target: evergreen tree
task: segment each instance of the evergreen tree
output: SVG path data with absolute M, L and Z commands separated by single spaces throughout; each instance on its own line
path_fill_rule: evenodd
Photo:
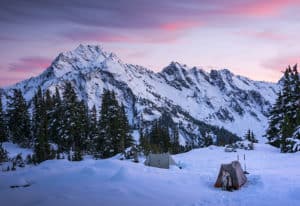
M 3 110 L 2 103 L 2 98 L 0 93 L 0 143 L 1 143 L 8 140 L 7 126 L 5 125 L 7 125 L 5 117 L 5 114 Z
M 18 144 L 22 147 L 28 147 L 32 146 L 32 139 L 30 125 L 30 119 L 26 102 L 22 94 L 21 90 L 17 89 L 13 89 L 13 96 L 9 97 L 8 108 L 8 123 L 9 131 L 11 138 L 13 142 Z
M 55 93 L 52 98 L 52 107 L 49 108 L 49 127 L 50 127 L 49 131 L 51 139 L 51 141 L 57 144 L 58 146 L 58 152 L 62 152 L 65 145 L 61 143 L 64 142 L 61 137 L 62 135 L 63 115 L 63 106 L 59 91 L 57 87 L 56 86 Z
M 88 136 L 87 149 L 90 154 L 96 154 L 96 149 L 97 141 L 100 136 L 99 137 L 99 132 L 97 116 L 97 111 L 95 105 L 94 105 L 91 110 L 89 116 L 89 131 Z
M 36 162 L 39 163 L 43 161 L 47 160 L 51 158 L 51 154 L 49 142 L 49 125 L 48 127 L 49 121 L 48 122 L 49 117 L 47 111 L 47 99 L 45 100 L 40 87 L 39 87 L 37 92 L 34 97 L 33 118 L 33 122 L 32 120 L 34 131 L 35 145 L 34 147 Z
M 169 128 L 165 126 L 163 126 L 162 118 L 159 118 L 161 119 L 155 121 L 153 126 L 148 136 L 151 149 L 151 152 L 156 153 L 162 153 L 169 152 L 171 147 L 171 143 L 170 139 Z
M 125 149 L 133 145 L 133 139 L 130 132 L 130 128 L 128 120 L 126 114 L 124 105 L 121 105 L 121 107 L 119 107 L 118 119 L 119 123 L 118 132 L 119 136 L 118 143 L 119 141 L 118 148 L 118 152 L 123 152 L 124 154 Z
M 140 128 L 139 131 L 140 138 L 139 139 L 139 145 L 141 149 L 145 155 L 148 155 L 151 150 L 151 148 L 149 140 L 147 137 L 147 135 L 144 135 L 142 128 Z M 148 133 L 147 131 L 146 134 Z
M 213 144 L 213 139 L 210 133 L 205 133 L 204 138 L 204 146 L 207 147 Z
M 3 147 L 1 142 L 0 145 L 0 163 L 8 161 L 8 157 L 7 152 Z
M 153 122 L 150 130 L 145 132 L 144 133 L 140 127 L 140 137 L 139 141 L 141 150 L 147 155 L 151 152 L 154 153 L 162 153 L 169 152 L 173 154 L 176 154 L 181 152 L 184 151 L 184 147 L 181 146 L 179 142 L 179 133 L 178 126 L 175 125 L 169 113 L 163 112 L 160 118 L 154 121 Z
M 253 131 L 252 132 L 249 128 L 246 134 L 244 139 L 245 139 L 253 143 L 258 143 L 258 140 L 256 139 L 254 134 Z
M 102 97 L 102 103 L 100 115 L 99 125 L 100 135 L 97 141 L 97 150 L 101 152 L 102 157 L 109 157 L 124 151 L 128 146 L 132 145 L 133 140 L 130 134 L 130 129 L 128 121 L 126 116 L 124 107 L 120 106 L 115 96 L 115 93 L 107 90 L 104 90 Z
M 255 136 L 252 130 L 251 135 L 251 142 L 254 143 L 258 143 L 258 141 Z
M 300 86 L 299 75 L 297 69 L 297 64 L 292 69 L 289 65 L 284 74 L 283 81 L 283 86 L 282 90 L 279 94 L 275 104 L 272 109 L 270 113 L 270 118 L 269 127 L 266 135 L 269 140 L 270 144 L 281 148 L 281 152 L 291 152 L 291 148 L 293 148 L 291 138 L 298 127 L 300 122 L 300 116 L 299 118 L 300 110 Z
M 171 140 L 171 151 L 169 151 L 173 154 L 177 154 L 181 152 L 181 147 L 179 141 L 179 131 L 177 125 L 174 129 L 173 134 Z
M 300 125 L 300 83 L 299 74 L 297 68 L 297 63 L 293 68 L 292 78 L 293 84 L 293 98 L 292 105 L 293 109 L 292 109 L 293 114 L 294 126 L 295 128 Z
M 281 142 L 280 132 L 282 123 L 283 123 L 283 108 L 282 95 L 280 91 L 279 93 L 275 103 L 270 112 L 269 121 L 269 126 L 267 130 L 267 134 L 266 135 L 268 139 L 270 144 L 274 146 L 279 147 Z
M 75 120 L 76 133 L 77 133 L 74 140 L 75 152 L 73 160 L 78 161 L 82 160 L 82 151 L 86 151 L 88 147 L 88 131 L 89 133 L 88 126 L 88 110 L 83 100 L 77 103 L 77 107 L 75 108 L 76 114 L 76 122 Z
M 41 132 L 42 119 L 44 114 L 44 104 L 42 92 L 40 86 L 37 91 L 37 92 L 33 98 L 33 106 L 32 125 L 32 131 L 33 135 L 35 138 L 39 136 Z
M 96 148 L 99 153 L 100 156 L 103 157 L 109 157 L 110 155 L 110 149 L 109 145 L 113 144 L 111 143 L 112 135 L 111 135 L 109 107 L 110 101 L 110 91 L 106 90 L 105 89 L 102 95 L 102 100 L 100 113 L 99 126 L 99 132 L 100 134 L 97 140 L 96 141 Z
M 65 88 L 63 93 L 62 110 L 62 116 L 61 135 L 61 139 L 60 143 L 63 151 L 70 151 L 70 149 L 74 150 L 75 149 L 75 145 L 74 145 L 77 134 L 77 130 L 76 126 L 77 120 L 77 116 L 76 118 L 77 113 L 76 108 L 78 104 L 78 101 L 77 96 L 70 82 L 65 83 Z
M 88 121 L 87 113 L 87 109 L 83 101 L 80 102 L 71 83 L 67 81 L 63 95 L 62 110 L 62 123 L 61 128 L 62 142 L 61 147 L 63 151 L 74 151 L 71 157 L 72 160 L 77 161 L 82 160 L 82 152 L 84 148 L 84 139 L 87 139 Z

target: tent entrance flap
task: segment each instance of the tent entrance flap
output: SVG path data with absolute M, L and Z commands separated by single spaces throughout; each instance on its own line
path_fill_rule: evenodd
M 222 187 L 222 184 L 223 174 L 229 174 L 231 178 L 232 184 L 233 189 L 238 189 L 242 186 L 247 182 L 247 178 L 244 173 L 241 166 L 239 161 L 233 161 L 232 163 L 228 164 L 222 164 L 215 184 L 215 187 Z

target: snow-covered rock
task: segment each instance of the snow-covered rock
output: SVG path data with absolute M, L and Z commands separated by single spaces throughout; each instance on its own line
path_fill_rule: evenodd
M 226 69 L 206 71 L 202 68 L 190 67 L 176 62 L 172 62 L 160 72 L 156 73 L 141 66 L 123 63 L 115 54 L 104 51 L 101 46 L 81 45 L 73 51 L 61 53 L 41 75 L 21 82 L 9 87 L 3 88 L 4 94 L 3 99 L 4 105 L 13 88 L 21 89 L 26 99 L 30 102 L 39 85 L 44 90 L 48 89 L 53 93 L 57 86 L 62 93 L 66 81 L 70 81 L 74 86 L 79 98 L 85 100 L 90 108 L 94 105 L 99 109 L 101 105 L 101 96 L 104 89 L 114 90 L 119 101 L 125 105 L 130 124 L 136 127 L 147 125 L 151 121 L 157 118 L 165 111 L 171 113 L 173 121 L 179 125 L 181 143 L 199 142 L 204 132 L 211 132 L 211 128 L 207 129 L 206 124 L 224 128 L 242 137 L 248 129 L 253 130 L 256 137 L 261 140 L 267 126 L 267 116 L 268 111 L 275 100 L 279 85 L 273 83 L 254 81 L 244 77 L 235 75 Z

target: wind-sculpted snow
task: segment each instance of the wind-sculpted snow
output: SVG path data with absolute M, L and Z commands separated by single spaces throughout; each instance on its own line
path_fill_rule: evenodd
M 223 147 L 211 146 L 207 148 L 196 149 L 189 152 L 177 155 L 173 155 L 173 159 L 183 167 L 182 170 L 175 166 L 168 169 L 162 169 L 144 166 L 142 156 L 139 163 L 134 163 L 130 160 L 120 160 L 116 157 L 103 160 L 95 160 L 87 156 L 81 162 L 70 162 L 66 160 L 48 160 L 36 166 L 27 166 L 11 172 L 0 172 L 0 195 L 1 205 L 16 205 L 20 206 L 31 205 L 49 206 L 54 205 L 75 206 L 83 205 L 96 206 L 103 205 L 107 206 L 118 205 L 139 205 L 143 206 L 150 205 L 190 205 L 223 206 L 227 205 L 266 206 L 299 205 L 300 179 L 300 170 L 298 164 L 300 160 L 300 154 L 281 154 L 278 149 L 266 144 L 255 144 L 255 150 L 249 151 L 238 149 L 236 153 L 225 153 Z M 223 191 L 219 188 L 213 188 L 221 165 L 237 159 L 239 155 L 243 170 L 246 162 L 246 169 L 249 173 L 246 184 L 239 190 L 231 192 Z M 14 151 L 9 145 L 4 145 L 8 151 Z M 246 154 L 246 161 L 241 158 Z M 22 187 L 9 188 L 13 185 Z M 25 188 L 21 185 L 30 185 Z
M 119 101 L 125 105 L 130 124 L 136 128 L 143 124 L 147 125 L 151 121 L 157 118 L 165 111 L 170 113 L 174 122 L 180 129 L 180 138 L 182 143 L 197 142 L 197 138 L 203 136 L 203 130 L 194 122 L 198 121 L 224 128 L 240 136 L 244 135 L 248 128 L 253 130 L 259 140 L 263 140 L 262 136 L 267 126 L 267 114 L 276 97 L 276 93 L 279 87 L 277 84 L 250 80 L 246 77 L 236 76 L 226 69 L 206 71 L 202 68 L 193 67 L 191 68 L 174 61 L 160 72 L 156 73 L 141 66 L 123 63 L 115 54 L 103 50 L 100 46 L 81 45 L 73 51 L 61 53 L 53 62 L 50 67 L 39 76 L 24 81 L 10 87 L 4 88 L 4 95 L 3 100 L 5 105 L 7 96 L 11 94 L 12 88 L 21 88 L 29 104 L 39 85 L 44 90 L 49 89 L 53 92 L 57 86 L 62 93 L 66 81 L 71 81 L 80 99 L 84 99 L 90 108 L 94 105 L 100 109 L 101 97 L 103 89 L 115 90 Z

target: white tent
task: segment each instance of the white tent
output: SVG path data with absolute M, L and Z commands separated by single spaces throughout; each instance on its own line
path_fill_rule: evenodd
M 170 165 L 176 165 L 176 163 L 172 157 L 169 153 L 163 153 L 161 154 L 149 154 L 146 158 L 145 165 L 155 167 L 169 169 Z

